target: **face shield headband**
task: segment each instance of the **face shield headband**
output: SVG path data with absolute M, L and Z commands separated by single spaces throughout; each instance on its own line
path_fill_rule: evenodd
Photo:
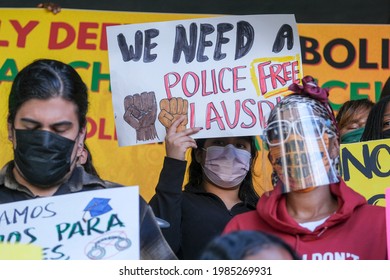
M 297 191 L 338 182 L 336 163 L 329 152 L 332 141 L 338 141 L 333 128 L 333 123 L 330 119 L 326 110 L 322 106 L 322 104 L 310 98 L 297 95 L 293 95 L 284 98 L 274 109 L 271 113 L 269 118 L 267 127 L 264 131 L 264 138 L 269 148 L 269 158 L 274 171 L 275 176 L 281 181 L 284 188 L 284 192 Z

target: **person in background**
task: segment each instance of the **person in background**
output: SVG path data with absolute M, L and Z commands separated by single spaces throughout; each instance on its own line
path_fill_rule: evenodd
M 165 140 L 166 146 L 166 156 L 156 189 L 156 193 L 149 202 L 156 216 L 165 220 L 170 223 L 170 227 L 162 230 L 166 239 L 179 259 L 198 259 L 204 247 L 215 237 L 220 235 L 226 224 L 233 216 L 255 209 L 258 196 L 254 189 L 252 181 L 253 169 L 253 163 L 257 154 L 254 137 L 234 137 L 199 139 L 195 140 L 190 136 L 198 132 L 201 128 L 190 128 L 178 131 L 177 129 L 183 121 L 184 117 L 177 119 L 167 131 Z M 189 181 L 182 190 L 186 169 L 186 151 L 191 147 L 191 162 L 189 168 Z
M 41 3 L 37 4 L 38 9 L 39 8 L 43 8 L 47 10 L 48 11 L 52 12 L 54 15 L 59 13 L 61 10 L 61 6 L 58 4 L 51 2 L 43 2 L 45 3 Z
M 223 234 L 239 230 L 255 230 L 277 235 L 292 247 L 304 260 L 364 260 L 387 260 L 387 250 L 385 208 L 368 204 L 364 197 L 346 185 L 342 178 L 338 175 L 339 139 L 336 121 L 328 101 L 328 90 L 318 87 L 313 78 L 307 75 L 302 81 L 302 85 L 293 84 L 288 88 L 294 93 L 285 97 L 271 110 L 264 133 L 264 138 L 269 148 L 269 159 L 273 167 L 275 187 L 269 194 L 260 197 L 256 210 L 241 214 L 232 218 L 225 228 Z
M 214 238 L 206 247 L 201 255 L 200 259 L 205 260 L 299 260 L 300 258 L 296 252 L 287 244 L 281 239 L 273 235 L 257 231 L 244 230 L 240 231 L 237 231 Z
M 390 95 L 382 98 L 375 104 L 367 118 L 367 124 L 361 138 L 361 141 L 366 141 L 384 139 L 390 138 Z
M 365 99 L 351 100 L 345 102 L 340 109 L 337 115 L 336 119 L 338 127 L 340 134 L 340 139 L 341 143 L 350 143 L 359 142 L 363 133 L 368 115 L 375 103 L 366 98 Z
M 88 90 L 78 73 L 69 65 L 59 61 L 50 59 L 39 59 L 26 66 L 16 76 L 12 85 L 9 97 L 8 128 L 9 139 L 12 143 L 14 152 L 14 159 L 6 164 L 0 171 L 0 204 L 85 191 L 103 189 L 123 186 L 112 182 L 105 181 L 94 175 L 86 172 L 81 164 L 84 160 L 80 159 L 85 151 L 85 144 L 88 104 Z M 163 237 L 152 211 L 146 202 L 140 197 L 139 209 L 140 237 L 140 255 L 142 259 L 177 259 Z

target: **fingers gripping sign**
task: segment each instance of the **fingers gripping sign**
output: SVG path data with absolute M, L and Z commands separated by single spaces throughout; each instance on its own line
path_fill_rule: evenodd
M 178 128 L 185 120 L 185 116 L 181 116 L 172 123 L 171 127 L 167 129 L 167 133 L 165 139 L 166 153 L 168 157 L 173 158 L 179 160 L 185 160 L 186 153 L 187 149 L 192 148 L 197 148 L 196 142 L 191 136 L 195 134 L 201 130 L 201 127 L 197 127 L 185 129 L 179 132 Z
M 157 132 L 155 127 L 155 123 L 157 115 L 157 104 L 154 92 L 143 92 L 140 94 L 129 95 L 125 97 L 124 102 L 125 112 L 123 117 L 126 122 L 132 127 L 136 130 L 137 141 L 143 141 L 150 140 L 158 138 Z
M 174 97 L 169 99 L 162 99 L 160 102 L 160 112 L 158 117 L 159 121 L 163 124 L 163 126 L 167 128 L 171 127 L 172 123 L 179 119 L 180 117 L 184 117 L 183 121 L 178 125 L 177 130 L 179 132 L 185 130 L 188 123 L 188 101 L 182 98 L 176 98 Z

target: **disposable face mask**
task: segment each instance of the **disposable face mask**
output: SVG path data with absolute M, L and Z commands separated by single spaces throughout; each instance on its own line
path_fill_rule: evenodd
M 383 138 L 386 139 L 390 138 L 390 129 L 386 129 L 388 130 L 384 130 L 383 133 Z
M 360 142 L 361 137 L 364 131 L 364 127 L 361 127 L 348 132 L 341 136 L 341 143 L 346 144 L 351 143 Z
M 229 145 L 223 147 L 219 146 L 212 146 L 207 148 L 206 152 L 206 156 L 205 163 L 203 167 L 204 172 L 208 179 L 216 185 L 223 188 L 230 188 L 239 185 L 244 179 L 250 167 L 251 154 L 245 150 L 235 148 L 233 145 L 229 144 Z
M 69 139 L 47 131 L 31 130 L 15 130 L 16 142 L 16 147 L 14 151 L 14 158 L 17 168 L 28 182 L 36 186 L 43 188 L 51 187 L 61 180 L 70 171 L 71 161 L 71 157 L 75 142 L 75 141 Z

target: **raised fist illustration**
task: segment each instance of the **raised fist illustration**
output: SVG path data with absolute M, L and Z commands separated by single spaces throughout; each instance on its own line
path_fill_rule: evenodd
M 136 130 L 137 141 L 144 141 L 153 139 L 158 138 L 157 132 L 155 127 L 155 123 L 157 115 L 157 104 L 154 92 L 142 92 L 141 94 L 137 94 L 125 96 L 124 103 L 125 112 L 123 117 L 126 122 L 132 127 Z
M 158 118 L 161 123 L 168 129 L 172 124 L 176 120 L 184 115 L 186 119 L 177 127 L 177 132 L 181 131 L 185 129 L 188 122 L 188 101 L 184 99 L 179 97 L 179 98 L 164 99 L 160 100 L 160 112 Z

